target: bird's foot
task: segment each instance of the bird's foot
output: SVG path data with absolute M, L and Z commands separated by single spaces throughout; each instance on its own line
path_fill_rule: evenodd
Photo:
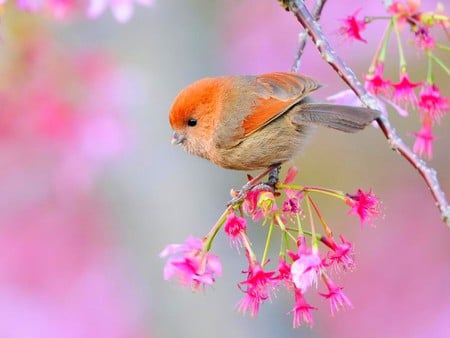
M 273 168 L 269 173 L 268 181 L 265 184 L 271 187 L 273 188 L 271 189 L 275 189 L 276 184 L 279 182 L 279 175 L 281 168 L 281 166 L 277 166 Z

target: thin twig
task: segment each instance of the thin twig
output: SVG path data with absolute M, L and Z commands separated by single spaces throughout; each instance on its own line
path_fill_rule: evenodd
M 291 69 L 293 72 L 297 72 L 300 68 L 302 55 L 306 46 L 307 41 L 308 33 L 306 29 L 305 29 L 300 32 L 298 37 L 299 41 L 299 43 L 296 55 L 292 66 Z M 316 2 L 312 11 L 313 18 L 317 21 L 319 21 L 322 11 L 327 0 L 316 0 Z
M 357 78 L 355 74 L 344 62 L 330 45 L 318 24 L 302 0 L 291 0 L 289 4 L 289 10 L 293 12 L 297 19 L 307 32 L 321 54 L 322 58 L 330 64 L 331 66 L 367 107 L 379 110 L 377 100 L 368 92 Z M 437 178 L 436 171 L 430 167 L 413 152 L 403 141 L 397 134 L 395 130 L 391 125 L 387 117 L 381 116 L 377 121 L 391 148 L 403 156 L 419 173 L 425 181 L 431 192 L 436 204 L 440 211 L 442 220 L 450 227 L 450 207 L 443 191 Z

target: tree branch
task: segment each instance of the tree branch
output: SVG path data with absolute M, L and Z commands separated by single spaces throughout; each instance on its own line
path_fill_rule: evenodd
M 299 44 L 293 65 L 292 64 L 291 70 L 294 72 L 298 72 L 299 69 L 301 64 L 301 58 L 303 54 L 307 41 L 308 34 L 307 29 L 305 29 L 299 33 Z M 322 11 L 327 0 L 316 0 L 316 2 L 312 12 L 313 18 L 314 16 L 315 21 L 319 21 Z
M 331 66 L 367 107 L 374 109 L 380 110 L 376 99 L 369 93 L 358 79 L 354 73 L 337 54 L 335 50 L 331 47 L 321 28 L 302 0 L 288 0 L 289 10 L 292 11 L 320 52 L 323 59 L 328 62 Z M 391 125 L 387 117 L 381 116 L 377 121 L 391 148 L 405 158 L 419 173 L 425 181 L 431 192 L 436 204 L 440 211 L 442 220 L 450 227 L 450 207 L 442 190 L 435 170 L 431 168 L 410 149 L 397 134 L 395 130 Z

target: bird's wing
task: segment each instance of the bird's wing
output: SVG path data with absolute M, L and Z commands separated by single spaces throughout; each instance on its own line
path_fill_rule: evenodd
M 236 85 L 233 90 L 229 90 L 226 95 L 234 96 L 233 102 L 239 102 L 241 111 L 230 114 L 223 114 L 218 123 L 229 126 L 226 128 L 215 128 L 213 138 L 215 147 L 222 149 L 229 149 L 234 147 L 241 143 L 245 138 L 265 126 L 273 120 L 284 113 L 292 106 L 304 98 L 313 91 L 319 88 L 320 84 L 311 78 L 295 73 L 286 73 L 280 72 L 266 74 L 255 76 L 239 77 Z M 236 107 L 223 107 L 222 111 L 232 111 Z
M 241 137 L 246 137 L 267 125 L 270 122 L 286 112 L 290 107 L 303 99 L 312 92 L 318 89 L 320 85 L 316 80 L 296 73 L 289 73 L 277 72 L 256 76 L 256 86 L 255 91 L 256 99 L 252 107 L 251 112 L 244 120 L 242 126 L 244 133 Z

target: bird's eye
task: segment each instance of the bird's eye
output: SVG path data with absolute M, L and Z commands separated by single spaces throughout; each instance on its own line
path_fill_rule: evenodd
M 197 123 L 197 119 L 194 118 L 190 118 L 187 122 L 188 126 L 192 127 L 196 126 Z

